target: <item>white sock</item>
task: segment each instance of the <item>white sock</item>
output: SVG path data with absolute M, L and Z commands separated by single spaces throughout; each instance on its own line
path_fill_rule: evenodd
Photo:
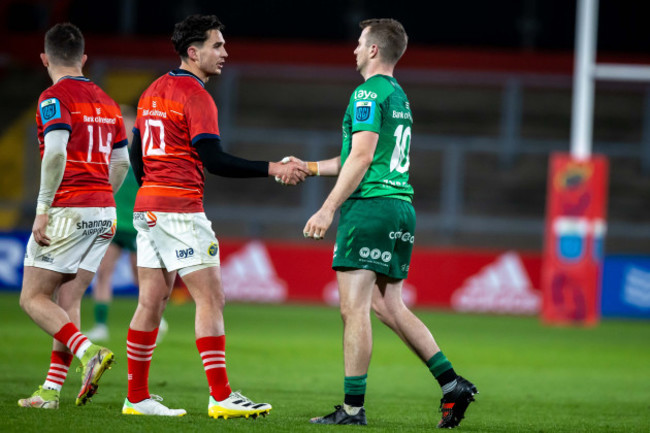
M 351 406 L 347 404 L 344 403 L 343 407 L 345 411 L 348 415 L 353 415 L 351 416 L 357 415 L 362 408 L 362 407 Z
M 91 343 L 90 340 L 86 339 L 87 340 L 82 343 L 81 343 L 75 352 L 75 356 L 79 359 L 81 360 L 84 355 L 89 347 L 92 345 L 92 341 Z
M 46 380 L 43 385 L 43 389 L 51 390 L 55 390 L 60 392 L 62 388 L 62 385 Z

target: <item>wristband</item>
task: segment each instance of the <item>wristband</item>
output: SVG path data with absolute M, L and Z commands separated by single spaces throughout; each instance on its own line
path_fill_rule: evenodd
M 319 162 L 315 161 L 317 162 L 307 162 L 307 166 L 309 171 L 312 176 L 319 176 L 320 174 L 319 166 Z

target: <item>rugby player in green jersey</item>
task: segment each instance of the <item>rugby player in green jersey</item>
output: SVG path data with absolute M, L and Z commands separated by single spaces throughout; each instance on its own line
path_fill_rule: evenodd
M 450 362 L 441 351 L 428 328 L 404 305 L 402 298 L 402 284 L 408 273 L 414 240 L 415 214 L 412 204 L 413 189 L 409 182 L 409 152 L 413 120 L 407 96 L 393 76 L 394 67 L 406 49 L 407 36 L 402 25 L 393 19 L 373 19 L 360 22 L 362 32 L 355 50 L 357 69 L 365 80 L 352 94 L 343 121 L 343 143 L 340 157 L 322 161 L 305 163 L 314 175 L 338 176 L 337 182 L 321 208 L 308 221 L 303 230 L 304 237 L 323 239 L 332 222 L 336 209 L 341 208 L 332 268 L 336 271 L 340 298 L 340 309 L 344 324 L 344 404 L 328 415 L 311 419 L 312 424 L 367 424 L 364 405 L 367 375 L 372 349 L 371 308 L 382 322 L 391 328 L 427 366 L 442 388 L 440 428 L 454 428 L 460 423 L 470 402 L 478 391 L 472 383 L 456 374 Z

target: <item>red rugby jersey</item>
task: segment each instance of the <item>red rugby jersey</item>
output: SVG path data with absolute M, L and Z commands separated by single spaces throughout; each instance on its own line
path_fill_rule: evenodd
M 193 144 L 204 138 L 219 138 L 217 107 L 213 99 L 205 89 L 202 81 L 189 71 L 177 69 L 157 79 L 142 95 L 139 101 L 134 133 L 141 137 L 144 172 L 142 185 L 137 195 L 134 211 L 191 212 L 203 212 L 204 173 L 203 165 Z
M 112 188 L 109 182 L 109 166 L 112 149 L 126 146 L 127 140 L 120 108 L 103 90 L 86 78 L 82 77 L 64 77 L 43 92 L 39 99 L 36 117 L 37 130 L 41 159 L 44 151 L 44 136 L 52 130 L 63 129 L 70 131 L 70 137 L 67 146 L 67 159 L 63 178 L 52 203 L 52 207 L 115 207 Z

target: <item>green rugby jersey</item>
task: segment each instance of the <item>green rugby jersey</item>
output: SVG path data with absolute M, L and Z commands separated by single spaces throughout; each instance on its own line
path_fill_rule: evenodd
M 358 87 L 351 96 L 343 121 L 343 144 L 341 154 L 341 163 L 344 164 L 350 153 L 353 133 L 360 131 L 371 131 L 380 134 L 372 163 L 358 187 L 349 198 L 387 197 L 400 199 L 411 202 L 413 197 L 413 189 L 409 182 L 409 154 L 411 138 L 412 116 L 407 96 L 394 78 L 383 75 L 376 75 L 371 77 Z

